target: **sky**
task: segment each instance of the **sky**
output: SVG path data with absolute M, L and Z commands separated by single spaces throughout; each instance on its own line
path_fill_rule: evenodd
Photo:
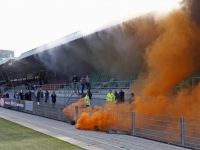
M 181 0 L 0 0 L 0 49 L 11 50 L 15 51 L 15 57 L 19 56 L 23 53 L 30 50 L 55 40 L 68 35 L 77 31 L 81 31 L 88 32 L 113 25 L 115 24 L 152 11 L 158 10 L 163 13 L 167 12 L 178 5 L 176 4 Z

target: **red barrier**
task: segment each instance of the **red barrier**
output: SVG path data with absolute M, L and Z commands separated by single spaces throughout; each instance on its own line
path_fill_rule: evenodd
M 3 106 L 4 108 L 5 102 L 4 98 L 0 98 L 0 105 L 2 108 Z
M 60 87 L 60 85 L 42 85 L 42 87 L 41 87 L 43 90 L 47 89 L 51 90 L 49 89 L 59 89 Z

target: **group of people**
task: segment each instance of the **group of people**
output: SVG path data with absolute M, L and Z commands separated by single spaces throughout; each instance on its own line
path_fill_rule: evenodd
M 124 103 L 125 101 L 125 95 L 123 90 L 121 89 L 120 89 L 118 94 L 117 90 L 116 89 L 114 93 L 112 93 L 112 90 L 109 90 L 109 92 L 106 96 L 106 101 L 109 102 L 117 102 L 117 104 Z M 90 101 L 92 96 L 92 92 L 91 94 L 90 90 L 88 90 L 86 96 L 84 98 L 86 105 L 86 107 L 89 107 L 90 105 Z M 134 100 L 134 93 L 131 93 L 131 97 L 129 99 L 129 103 L 132 103 Z
M 125 99 L 124 97 L 124 93 L 122 89 L 120 89 L 118 94 L 117 90 L 114 91 L 116 92 L 112 93 L 112 90 L 110 90 L 106 97 L 106 101 L 109 102 L 117 101 L 115 102 L 119 103 L 124 103 Z M 130 103 L 134 102 L 134 93 L 131 93 L 131 95 L 129 99 L 129 103 Z
M 7 91 L 6 94 L 1 94 L 0 97 L 3 98 L 9 98 L 9 93 Z
M 32 94 L 30 90 L 27 90 L 25 93 L 21 90 L 20 92 L 16 91 L 14 91 L 14 93 L 13 98 L 17 100 L 27 100 L 31 101 L 31 96 Z M 38 106 L 39 105 L 40 100 L 44 98 L 45 96 L 45 103 L 47 103 L 49 98 L 49 94 L 48 90 L 45 90 L 44 94 L 42 90 L 38 90 L 36 94 L 37 102 Z M 54 108 L 56 101 L 57 94 L 56 96 L 55 91 L 53 91 L 51 95 L 53 106 Z M 9 98 L 9 94 L 7 92 L 4 96 L 5 98 Z
M 109 92 L 106 97 L 106 101 L 109 102 L 116 101 L 118 103 L 124 103 L 124 99 L 125 101 L 124 96 L 124 92 L 121 88 L 118 94 L 117 90 L 116 89 L 114 93 L 112 93 L 112 90 L 109 90 Z
M 38 106 L 41 98 L 42 100 L 44 96 L 45 98 L 45 102 L 46 104 L 49 98 L 49 94 L 48 90 L 45 90 L 45 93 L 42 92 L 42 90 L 38 90 L 36 95 L 37 99 L 37 102 Z M 55 107 L 56 100 L 57 94 L 56 96 L 55 91 L 53 91 L 51 95 L 53 107 Z
M 26 82 L 25 85 L 27 90 L 36 90 L 41 87 L 42 83 L 43 82 L 39 79 L 37 80 L 33 83 Z M 47 78 L 44 78 L 43 83 L 46 84 L 47 84 Z
M 29 90 L 28 89 L 25 93 L 21 90 L 20 92 L 16 91 L 14 91 L 14 93 L 13 98 L 19 100 L 27 100 L 31 101 L 31 91 Z
M 77 89 L 79 94 L 79 90 L 78 83 L 82 84 L 81 85 L 81 93 L 84 93 L 85 85 L 86 87 L 86 89 L 89 90 L 91 89 L 91 85 L 90 81 L 91 83 L 89 75 L 85 76 L 87 77 L 82 77 L 79 82 L 78 78 L 76 74 L 73 76 L 72 82 L 74 82 L 74 89 L 76 94 Z

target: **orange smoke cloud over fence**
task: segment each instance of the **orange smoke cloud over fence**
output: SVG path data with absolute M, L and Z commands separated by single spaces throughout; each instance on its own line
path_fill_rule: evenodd
M 136 88 L 140 89 L 140 91 L 135 98 L 135 100 L 132 104 L 124 103 L 125 104 L 107 103 L 104 107 L 86 108 L 80 108 L 79 115 L 75 128 L 87 130 L 99 130 L 103 131 L 114 130 L 116 129 L 121 131 L 132 132 L 132 112 L 136 112 L 135 121 L 135 127 L 137 134 L 141 136 L 145 134 L 152 138 L 150 135 L 157 130 L 157 139 L 164 141 L 169 141 L 180 144 L 180 117 L 183 116 L 189 118 L 193 118 L 200 119 L 200 113 L 199 109 L 200 103 L 200 85 L 193 89 L 192 87 L 182 88 L 179 93 L 174 93 L 174 87 L 184 80 L 188 79 L 194 74 L 200 71 L 200 27 L 190 18 L 190 13 L 184 6 L 181 10 L 176 10 L 165 16 L 161 16 L 155 15 L 154 20 L 149 29 L 147 25 L 143 25 L 144 23 L 149 24 L 143 17 L 140 17 L 130 22 L 138 29 L 135 30 L 125 23 L 123 27 L 127 31 L 129 31 L 137 37 L 144 47 L 144 69 L 138 77 L 142 82 L 131 85 L 133 87 L 129 90 L 134 93 L 131 89 Z M 188 136 L 193 135 L 195 138 L 189 140 L 194 142 L 200 136 L 200 128 L 197 126 L 199 122 L 198 120 L 194 121 L 193 119 L 185 119 L 185 134 Z M 64 112 L 74 118 L 75 110 L 72 106 L 71 109 L 67 108 Z M 150 35 L 155 40 L 151 41 L 146 35 Z M 75 106 L 81 106 L 78 104 L 72 104 Z M 135 63 L 133 59 L 131 63 Z M 157 114 L 155 115 L 147 115 L 149 114 Z M 189 125 L 190 121 L 192 125 Z

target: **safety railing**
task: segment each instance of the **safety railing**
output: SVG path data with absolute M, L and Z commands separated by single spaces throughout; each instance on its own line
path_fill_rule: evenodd
M 65 106 L 56 104 L 55 107 L 51 104 L 41 103 L 39 105 L 34 101 L 17 100 L 7 99 L 0 99 L 0 106 L 5 108 L 23 112 L 37 115 L 49 118 L 66 122 L 71 122 L 71 120 L 78 121 L 83 113 L 87 113 L 87 115 L 94 119 L 95 116 L 99 116 L 95 122 L 96 123 L 92 130 L 115 131 L 121 131 L 115 133 L 123 133 L 127 134 L 146 138 L 165 142 L 195 149 L 200 149 L 200 119 L 194 119 L 183 117 L 166 116 L 158 115 L 137 113 L 135 112 L 111 110 L 107 109 L 99 108 L 91 109 L 93 108 L 85 108 L 76 106 L 72 106 L 68 107 L 68 117 L 62 112 Z
M 17 100 L 7 99 L 1 99 L 0 102 L 1 100 L 0 106 L 1 106 L 5 108 L 14 110 L 28 113 L 44 117 L 50 118 L 56 120 L 58 120 L 66 122 L 70 122 L 72 120 L 62 112 L 65 107 L 64 105 L 55 104 L 55 106 L 51 105 L 53 104 L 45 103 L 41 103 L 40 101 L 39 106 L 36 101 Z
M 77 97 L 79 97 L 81 96 L 77 93 L 81 93 L 81 84 L 79 83 L 73 84 L 75 83 L 70 83 L 68 84 L 53 84 L 39 85 L 35 85 L 34 89 L 33 87 L 32 89 L 29 85 L 29 89 L 32 91 L 36 91 L 40 89 L 45 90 L 47 89 L 50 93 L 50 94 L 54 91 L 56 91 L 56 93 L 60 93 L 64 95 L 66 97 L 70 97 L 73 93 L 73 95 L 77 95 Z M 121 81 L 103 82 L 92 82 L 91 85 L 91 91 L 94 95 L 95 93 L 100 94 L 105 94 L 109 91 L 106 91 L 106 93 L 103 91 L 110 89 L 130 89 L 132 83 L 137 82 L 141 82 L 137 80 L 132 80 L 130 81 Z M 14 87 L 1 87 L 1 91 L 5 92 L 9 91 L 13 92 L 15 91 L 19 91 L 24 90 L 22 91 L 28 90 L 28 87 L 24 85 L 20 86 Z M 86 91 L 86 85 L 85 87 L 85 93 Z M 114 86 L 109 86 L 111 85 L 116 85 Z
M 126 81 L 117 81 L 101 82 L 92 82 L 90 83 L 91 87 L 91 89 L 95 88 L 102 89 L 114 89 L 118 88 L 116 89 L 123 88 L 130 88 L 130 87 L 133 82 L 137 82 L 139 80 L 130 80 Z M 71 89 L 71 90 L 76 88 L 81 89 L 81 85 L 78 81 L 76 84 L 76 86 L 74 83 L 62 84 L 51 84 L 39 85 L 35 85 L 34 89 L 33 87 L 32 89 L 29 85 L 29 89 L 31 90 L 34 90 L 42 88 L 42 89 L 55 90 L 67 89 Z M 6 89 L 10 89 L 23 90 L 27 89 L 27 86 L 23 85 L 15 87 L 3 87 Z M 85 87 L 86 89 L 86 86 Z
M 99 130 L 99 128 L 102 130 L 115 132 L 116 133 L 122 133 L 146 138 L 164 142 L 182 146 L 185 147 L 189 147 L 193 149 L 200 149 L 200 120 L 196 119 L 193 119 L 182 117 L 167 116 L 147 114 L 138 113 L 113 110 L 101 109 L 91 109 L 76 107 L 71 107 L 69 117 L 76 121 L 80 118 L 82 113 L 87 113 L 90 117 L 94 119 L 94 117 L 98 115 L 101 120 L 97 120 L 102 124 L 95 125 L 94 130 Z

